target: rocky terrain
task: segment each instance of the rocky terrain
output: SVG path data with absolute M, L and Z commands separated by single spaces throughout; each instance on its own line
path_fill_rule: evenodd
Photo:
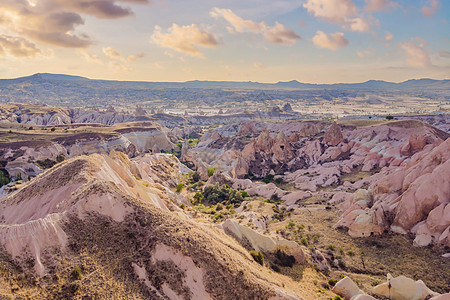
M 156 113 L 152 116 L 139 107 L 129 120 L 113 109 L 100 110 L 68 109 L 18 104 L 3 104 L 0 128 L 0 185 L 13 181 L 0 189 L 0 298 L 65 299 L 99 298 L 172 299 L 340 299 L 446 299 L 450 290 L 448 260 L 450 256 L 450 139 L 448 115 L 365 119 L 317 120 L 283 120 L 279 114 L 289 115 L 291 108 L 287 105 L 270 116 L 234 118 L 226 115 L 181 117 Z
M 123 123 L 112 126 L 103 126 L 98 124 L 90 125 L 84 125 L 38 126 L 24 126 L 18 123 L 6 124 L 0 124 L 0 152 L 1 170 L 12 178 L 19 177 L 25 179 L 35 176 L 59 162 L 68 158 L 95 153 L 108 153 L 112 150 L 122 151 L 132 157 L 141 153 L 150 152 L 172 151 L 178 147 L 170 141 L 167 135 L 169 131 L 158 124 L 153 122 L 136 122 L 132 123 Z
M 334 226 L 348 228 L 350 236 L 364 236 L 379 235 L 388 230 L 400 233 L 413 233 L 416 237 L 415 244 L 422 246 L 434 243 L 450 246 L 448 237 L 450 189 L 448 169 L 450 144 L 449 134 L 420 121 L 405 120 L 388 122 L 362 122 L 363 126 L 350 122 L 328 124 L 323 122 L 294 122 L 274 124 L 268 123 L 243 123 L 239 125 L 222 127 L 204 135 L 196 147 L 183 152 L 182 159 L 189 161 L 198 168 L 200 174 L 205 178 L 207 169 L 213 167 L 225 176 L 233 187 L 244 189 L 251 195 L 282 199 L 288 208 L 299 208 L 303 200 L 317 196 L 328 198 L 330 205 L 336 205 L 343 213 L 343 218 Z M 263 180 L 267 183 L 255 183 L 248 179 Z M 347 180 L 356 175 L 363 176 L 358 180 Z M 280 189 L 281 183 L 291 188 Z M 280 184 L 268 183 L 275 180 Z
M 59 298 L 84 297 L 124 297 L 138 299 L 253 299 L 294 299 L 289 293 L 301 295 L 301 288 L 295 286 L 289 278 L 273 274 L 256 263 L 245 249 L 216 229 L 190 221 L 178 206 L 182 204 L 188 205 L 187 199 L 171 191 L 181 174 L 179 162 L 173 156 L 163 154 L 147 155 L 131 160 L 124 154 L 112 151 L 110 155 L 99 155 L 83 156 L 65 161 L 37 177 L 13 194 L 1 200 L 0 237 L 2 261 L 0 296 L 5 297 Z

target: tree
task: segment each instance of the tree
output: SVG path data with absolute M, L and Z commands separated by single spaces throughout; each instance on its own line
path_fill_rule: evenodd
M 215 172 L 216 169 L 213 167 L 209 167 L 211 168 L 207 168 L 207 173 L 209 177 L 213 176 Z

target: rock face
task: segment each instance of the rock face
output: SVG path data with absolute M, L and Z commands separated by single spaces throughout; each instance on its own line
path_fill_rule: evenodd
M 279 249 L 285 251 L 286 253 L 295 257 L 297 263 L 305 263 L 305 255 L 303 251 L 299 245 L 295 242 L 282 239 L 281 240 L 277 240 L 271 237 L 263 235 L 259 233 L 254 230 L 240 224 L 230 219 L 229 219 L 219 226 L 220 228 L 238 240 L 242 244 L 249 243 L 252 248 L 257 251 L 269 252 L 273 252 Z
M 361 295 L 365 293 L 348 277 L 345 277 L 335 284 L 332 290 L 335 293 L 349 300 L 358 295 Z
M 438 243 L 450 246 L 449 230 L 450 224 L 450 184 L 448 180 L 450 176 L 450 138 L 443 142 L 438 142 L 426 149 L 413 155 L 410 159 L 399 167 L 381 177 L 370 185 L 369 190 L 366 197 L 354 197 L 347 200 L 345 206 L 347 207 L 342 219 L 336 226 L 349 227 L 349 233 L 353 236 L 366 236 L 371 234 L 380 234 L 386 229 L 390 229 L 396 232 L 403 233 L 411 232 L 416 235 L 415 246 L 426 246 L 431 243 Z M 369 201 L 372 205 L 369 209 L 368 205 Z
M 33 177 L 43 172 L 44 169 L 50 167 L 43 164 L 46 160 L 54 164 L 61 159 L 65 159 L 82 155 L 98 153 L 108 153 L 113 150 L 126 152 L 131 158 L 141 153 L 147 153 L 156 147 L 161 150 L 165 150 L 169 151 L 177 147 L 168 139 L 164 130 L 159 124 L 151 122 L 142 122 L 140 123 L 125 123 L 120 125 L 110 126 L 101 126 L 97 132 L 80 133 L 75 130 L 85 130 L 81 124 L 80 127 L 74 126 L 74 132 L 65 131 L 62 135 L 57 134 L 53 137 L 45 134 L 40 135 L 36 134 L 37 140 L 42 139 L 45 141 L 20 141 L 16 142 L 0 143 L 0 159 L 6 162 L 5 169 L 14 179 L 20 173 L 22 178 Z
M 131 160 L 124 154 L 113 151 L 109 154 L 84 156 L 62 162 L 29 182 L 16 192 L 0 200 L 0 243 L 12 258 L 2 254 L 2 266 L 14 263 L 29 274 L 20 282 L 32 287 L 37 280 L 42 284 L 31 291 L 35 297 L 40 299 L 73 297 L 74 290 L 65 288 L 61 282 L 53 280 L 57 276 L 64 278 L 79 277 L 84 289 L 75 291 L 80 297 L 84 294 L 100 298 L 105 296 L 147 299 L 177 299 L 194 296 L 198 299 L 214 299 L 226 296 L 235 299 L 289 299 L 289 292 L 278 286 L 283 281 L 274 274 L 270 274 L 253 261 L 247 251 L 222 232 L 187 220 L 187 216 L 178 208 L 181 203 L 189 205 L 183 197 L 173 191 L 177 176 L 181 176 L 178 159 L 166 154 L 147 155 Z M 17 283 L 14 276 L 1 272 L 0 279 L 3 287 L 9 289 Z M 82 276 L 71 275 L 72 270 L 79 265 Z M 177 280 L 172 280 L 175 273 Z
M 335 122 L 333 122 L 333 123 L 329 129 L 325 132 L 324 137 L 324 142 L 329 144 L 330 145 L 335 146 L 339 144 L 339 143 L 343 141 L 343 137 L 341 129 L 339 125 Z
M 388 273 L 388 281 L 373 288 L 372 292 L 377 295 L 385 297 L 389 297 L 389 299 L 396 300 L 423 300 L 427 299 L 432 296 L 437 296 L 438 294 L 430 290 L 421 280 L 415 281 L 411 279 L 404 276 L 399 276 L 394 278 Z

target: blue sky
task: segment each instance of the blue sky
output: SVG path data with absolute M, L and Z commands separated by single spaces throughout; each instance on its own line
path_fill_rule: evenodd
M 316 83 L 355 82 L 377 79 L 397 82 L 413 78 L 450 79 L 450 1 L 436 0 L 305 0 L 301 1 L 279 0 L 249 0 L 245 1 L 203 0 L 182 1 L 178 0 L 0 0 L 0 78 L 18 77 L 39 72 L 64 73 L 104 79 L 162 81 L 209 80 L 229 80 L 271 82 L 294 80 Z

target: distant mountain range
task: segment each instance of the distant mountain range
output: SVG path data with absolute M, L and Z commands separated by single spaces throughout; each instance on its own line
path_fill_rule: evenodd
M 220 88 L 225 89 L 229 88 L 252 89 L 272 89 L 276 90 L 283 89 L 306 90 L 315 89 L 344 90 L 391 90 L 418 91 L 425 90 L 429 91 L 434 90 L 450 90 L 450 80 L 417 79 L 413 79 L 398 83 L 376 80 L 371 80 L 360 83 L 313 84 L 300 82 L 296 80 L 285 82 L 270 83 L 227 81 L 201 81 L 197 80 L 184 82 L 161 82 L 127 81 L 102 80 L 90 79 L 85 77 L 60 74 L 38 73 L 30 76 L 11 79 L 0 79 L 0 86 L 11 84 L 27 82 L 35 84 L 50 82 L 64 81 L 74 83 L 78 82 L 81 84 L 91 84 L 100 83 L 104 86 L 126 87 L 159 88 L 192 88 L 207 89 Z

